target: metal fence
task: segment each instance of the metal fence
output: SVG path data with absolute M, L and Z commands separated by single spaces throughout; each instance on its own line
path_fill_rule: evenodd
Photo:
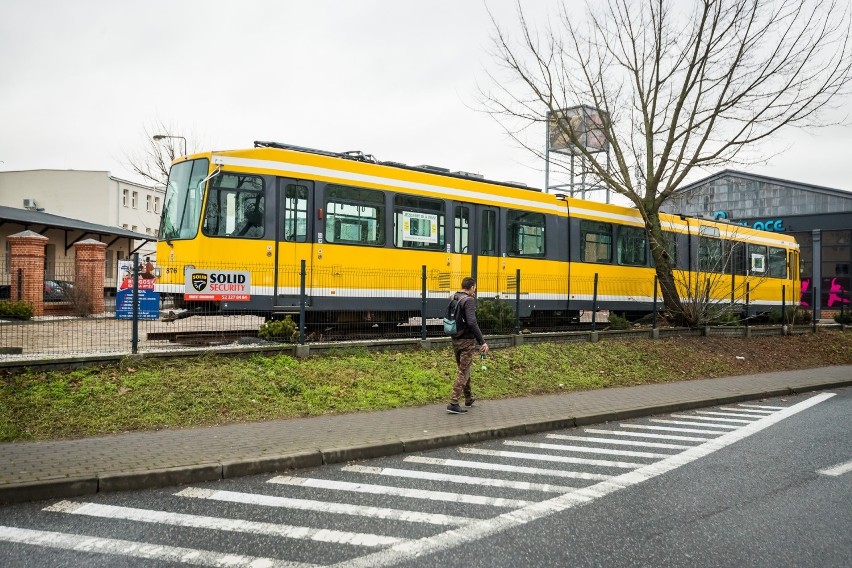
M 55 272 L 45 276 L 44 314 L 25 321 L 0 317 L 0 361 L 160 352 L 223 346 L 257 346 L 379 339 L 421 339 L 442 336 L 441 320 L 449 299 L 466 274 L 434 270 L 394 270 L 346 270 L 335 267 L 312 269 L 298 262 L 276 272 L 235 262 L 218 270 L 250 271 L 253 301 L 225 301 L 220 305 L 232 311 L 218 314 L 210 309 L 214 303 L 185 302 L 186 279 L 184 266 L 158 265 L 159 283 L 169 280 L 163 275 L 180 275 L 164 293 L 154 294 L 145 266 L 136 261 L 114 277 L 107 274 L 103 313 L 88 313 L 75 287 L 73 267 L 58 266 Z M 537 305 L 547 300 L 567 302 L 568 283 L 563 275 L 479 272 L 478 318 L 486 335 L 605 329 L 609 313 L 597 310 L 600 304 L 655 299 L 653 308 L 662 308 L 662 300 L 655 279 L 633 279 L 593 277 L 572 280 L 573 305 L 583 305 L 579 312 L 548 311 L 548 317 L 531 318 Z M 645 321 L 649 327 L 657 328 L 656 309 L 651 310 L 653 316 Z M 197 263 L 193 270 L 213 269 Z

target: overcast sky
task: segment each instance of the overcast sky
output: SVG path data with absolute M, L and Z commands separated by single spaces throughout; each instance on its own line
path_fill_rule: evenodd
M 255 140 L 269 140 L 333 151 L 361 150 L 383 160 L 434 165 L 483 174 L 490 179 L 523 182 L 536 187 L 544 187 L 543 164 L 509 139 L 493 119 L 479 110 L 476 85 L 487 81 L 486 71 L 496 68 L 490 52 L 491 22 L 482 0 L 434 0 L 427 2 L 396 0 L 207 1 L 0 0 L 0 170 L 51 169 L 107 170 L 118 177 L 134 179 L 124 158 L 145 144 L 144 129 L 158 121 L 173 125 L 173 133 L 203 142 L 206 150 L 250 147 Z M 796 130 L 765 148 L 767 157 L 788 146 L 789 150 L 764 165 L 736 169 L 852 191 L 852 126 L 827 128 L 812 134 Z M 515 20 L 514 0 L 487 0 L 488 6 L 500 22 L 510 27 Z M 524 1 L 533 20 L 546 18 L 558 3 L 554 0 Z M 835 116 L 852 120 L 852 99 Z

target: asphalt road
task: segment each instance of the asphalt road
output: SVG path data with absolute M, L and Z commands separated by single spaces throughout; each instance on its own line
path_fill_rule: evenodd
M 852 550 L 852 471 L 817 472 L 851 462 L 852 388 L 816 393 L 638 419 L 336 466 L 147 491 L 97 494 L 83 498 L 37 502 L 0 508 L 0 566 L 295 566 L 318 565 L 369 566 L 395 565 L 416 566 L 849 566 Z

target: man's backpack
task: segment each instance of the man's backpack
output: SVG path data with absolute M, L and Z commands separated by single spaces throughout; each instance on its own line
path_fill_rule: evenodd
M 447 308 L 446 314 L 443 320 L 444 334 L 452 336 L 458 332 L 458 322 L 462 313 L 461 311 L 463 299 L 467 296 L 458 297 L 454 295 Z

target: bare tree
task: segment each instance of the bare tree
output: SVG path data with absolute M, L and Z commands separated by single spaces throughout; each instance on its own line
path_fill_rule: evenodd
M 748 162 L 748 151 L 785 127 L 825 126 L 822 112 L 848 92 L 852 73 L 849 3 L 838 0 L 693 0 L 688 12 L 678 11 L 686 3 L 667 0 L 612 0 L 588 3 L 586 20 L 576 17 L 573 3 L 564 3 L 558 20 L 541 34 L 529 24 L 519 4 L 520 35 L 515 42 L 493 17 L 495 56 L 508 77 L 491 75 L 493 87 L 482 90 L 483 105 L 517 142 L 543 158 L 545 152 L 524 140 L 525 128 L 548 123 L 581 161 L 584 175 L 630 200 L 642 214 L 667 310 L 684 314 L 659 216 L 660 207 L 694 169 Z M 610 149 L 605 155 L 587 146 L 589 130 L 581 131 L 561 111 L 582 105 L 592 108 L 601 118 L 593 133 Z
M 132 153 L 126 153 L 125 158 L 132 171 L 146 180 L 164 186 L 167 182 L 168 174 L 173 161 L 184 155 L 184 151 L 191 153 L 197 150 L 197 145 L 191 134 L 178 127 L 160 120 L 154 120 L 143 128 L 143 141 L 139 149 Z M 163 138 L 155 140 L 155 136 Z

